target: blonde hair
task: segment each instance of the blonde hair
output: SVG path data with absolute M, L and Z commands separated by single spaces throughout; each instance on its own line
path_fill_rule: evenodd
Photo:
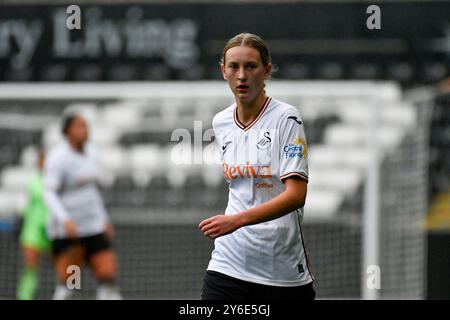
M 232 38 L 228 40 L 228 41 L 222 51 L 220 63 L 225 65 L 225 58 L 226 52 L 230 49 L 234 47 L 241 46 L 247 46 L 255 49 L 259 51 L 262 62 L 266 68 L 270 62 L 271 64 L 271 57 L 270 52 L 268 47 L 262 38 L 257 35 L 250 33 L 240 33 Z

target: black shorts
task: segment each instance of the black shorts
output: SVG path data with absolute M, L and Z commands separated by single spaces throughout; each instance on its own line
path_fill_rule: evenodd
M 93 236 L 82 237 L 75 239 L 64 238 L 60 239 L 54 239 L 52 242 L 52 256 L 57 257 L 71 247 L 76 245 L 80 245 L 84 248 L 85 252 L 85 259 L 88 260 L 96 253 L 101 251 L 110 249 L 111 245 L 110 241 L 104 232 Z
M 203 286 L 201 296 L 201 300 L 315 300 L 315 292 L 312 282 L 303 286 L 287 287 L 272 286 L 253 283 L 234 278 L 218 272 L 212 271 L 207 271 L 204 278 Z

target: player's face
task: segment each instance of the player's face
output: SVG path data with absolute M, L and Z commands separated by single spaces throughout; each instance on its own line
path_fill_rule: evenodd
M 81 117 L 76 117 L 72 122 L 67 132 L 69 139 L 77 144 L 83 144 L 87 141 L 88 137 L 88 128 L 85 120 Z
M 258 50 L 254 48 L 246 46 L 237 46 L 228 49 L 225 55 L 225 63 L 221 65 L 221 67 L 224 79 L 227 80 L 232 91 L 236 98 L 242 101 L 249 102 L 253 101 L 263 92 L 264 86 L 264 81 L 269 78 L 272 65 L 264 66 L 260 54 Z

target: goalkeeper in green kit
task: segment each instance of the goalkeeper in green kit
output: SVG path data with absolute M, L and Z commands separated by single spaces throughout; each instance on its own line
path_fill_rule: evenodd
M 39 170 L 31 177 L 27 186 L 28 202 L 27 206 L 24 211 L 22 230 L 20 236 L 20 241 L 22 248 L 24 260 L 24 266 L 21 273 L 17 289 L 17 299 L 22 300 L 29 300 L 33 299 L 38 285 L 39 261 L 40 255 L 44 252 L 48 252 L 51 247 L 51 243 L 47 236 L 46 230 L 47 208 L 44 201 L 43 194 L 43 178 L 42 173 L 45 157 L 43 149 L 39 151 L 38 164 Z

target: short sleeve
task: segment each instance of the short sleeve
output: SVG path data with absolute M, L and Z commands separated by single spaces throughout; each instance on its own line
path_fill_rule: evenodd
M 297 109 L 293 108 L 283 114 L 283 118 L 280 123 L 280 166 L 279 164 L 280 171 L 279 173 L 281 181 L 290 177 L 297 176 L 307 181 L 308 181 L 308 151 L 306 137 L 305 135 L 303 122 Z

